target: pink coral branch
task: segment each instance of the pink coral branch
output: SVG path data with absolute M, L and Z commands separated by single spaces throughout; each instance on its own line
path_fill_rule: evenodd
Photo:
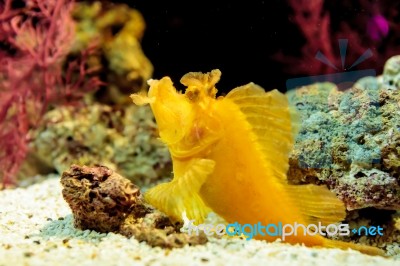
M 81 97 L 84 93 L 95 88 L 99 83 L 97 79 L 88 77 L 88 71 L 86 67 L 86 57 L 90 52 L 84 52 L 79 60 L 68 64 L 66 74 L 62 67 L 74 39 L 75 26 L 71 16 L 73 1 L 63 0 L 26 0 L 24 9 L 11 10 L 11 0 L 7 0 L 4 4 L 0 6 L 0 38 L 13 49 L 13 54 L 9 51 L 1 52 L 0 67 L 0 175 L 5 186 L 16 182 L 15 176 L 28 151 L 29 131 L 37 125 L 50 104 L 64 103 L 72 99 Z M 75 74 L 77 80 L 72 80 Z
M 288 73 L 316 75 L 321 72 L 327 73 L 333 71 L 332 69 L 328 68 L 319 61 L 315 60 L 315 56 L 318 51 L 321 51 L 329 60 L 335 64 L 338 60 L 335 56 L 331 45 L 330 24 L 330 16 L 323 8 L 324 0 L 288 0 L 294 14 L 292 18 L 294 24 L 298 25 L 299 30 L 306 41 L 304 46 L 300 48 L 302 53 L 301 57 L 291 57 L 287 56 L 282 53 L 278 53 L 275 57 L 276 60 L 289 63 L 286 69 Z
M 305 40 L 305 44 L 300 48 L 301 56 L 290 56 L 286 55 L 281 52 L 274 56 L 276 60 L 284 64 L 286 72 L 290 74 L 303 75 L 317 75 L 335 72 L 336 70 L 315 59 L 315 55 L 319 51 L 333 64 L 337 66 L 341 66 L 341 60 L 338 45 L 338 39 L 348 39 L 349 47 L 345 62 L 354 62 L 368 49 L 373 50 L 373 56 L 361 66 L 368 68 L 376 69 L 378 73 L 383 67 L 385 61 L 391 56 L 399 53 L 397 42 L 400 34 L 400 28 L 397 23 L 392 22 L 398 20 L 398 9 L 394 3 L 390 4 L 383 1 L 373 1 L 363 0 L 353 1 L 347 0 L 335 2 L 335 9 L 350 12 L 359 9 L 364 11 L 358 13 L 350 19 L 335 21 L 330 15 L 331 10 L 324 8 L 324 4 L 329 3 L 329 1 L 319 0 L 286 0 L 293 11 L 292 21 Z M 376 14 L 386 18 L 390 27 L 388 35 L 378 40 L 373 40 L 368 34 L 367 25 Z
M 15 10 L 11 10 L 11 4 L 12 0 L 6 0 L 4 5 L 2 6 L 0 6 L 0 21 L 5 20 L 7 20 L 12 17 L 16 15 L 19 11 Z

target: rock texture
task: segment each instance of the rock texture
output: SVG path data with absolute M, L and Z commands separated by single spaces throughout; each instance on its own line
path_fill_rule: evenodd
M 165 145 L 158 140 L 158 133 L 156 123 L 149 107 L 138 107 L 131 105 L 124 107 L 113 107 L 98 103 L 94 103 L 84 106 L 70 106 L 58 108 L 46 113 L 41 127 L 32 133 L 31 152 L 51 168 L 55 168 L 60 173 L 67 170 L 71 164 L 90 165 L 97 163 L 108 167 L 133 181 L 138 186 L 148 186 L 163 178 L 170 176 L 172 169 L 171 159 L 168 150 Z
M 146 81 L 151 77 L 153 70 L 153 66 L 142 50 L 140 43 L 144 33 L 145 27 L 145 22 L 143 17 L 140 12 L 124 4 L 113 4 L 101 1 L 95 1 L 91 2 L 85 1 L 77 3 L 74 12 L 74 18 L 77 24 L 76 31 L 76 37 L 71 56 L 84 50 L 89 47 L 94 46 L 96 51 L 88 61 L 90 67 L 97 70 L 98 74 L 102 76 L 107 85 L 97 93 L 98 98 L 103 102 L 120 104 L 131 102 L 127 96 L 134 92 L 139 91 L 147 87 Z
M 101 233 L 116 232 L 128 237 L 134 237 L 141 242 L 143 241 L 154 247 L 157 246 L 165 248 L 175 248 L 190 245 L 205 244 L 208 240 L 204 234 L 194 235 L 190 235 L 180 232 L 181 225 L 172 223 L 167 216 L 145 203 L 138 187 L 125 178 L 104 166 L 98 166 L 92 167 L 72 165 L 70 169 L 64 172 L 61 179 L 61 183 L 63 187 L 62 193 L 64 198 L 71 208 L 74 218 L 74 223 L 76 227 L 82 230 L 94 230 Z
M 368 207 L 374 207 L 379 209 L 400 210 L 400 145 L 400 89 L 398 81 L 400 73 L 400 57 L 394 57 L 387 62 L 383 77 L 367 77 L 356 82 L 352 88 L 340 92 L 335 85 L 330 83 L 319 83 L 297 89 L 287 93 L 290 101 L 300 113 L 302 124 L 290 160 L 289 181 L 296 184 L 308 183 L 325 184 L 343 200 L 348 210 L 360 209 Z

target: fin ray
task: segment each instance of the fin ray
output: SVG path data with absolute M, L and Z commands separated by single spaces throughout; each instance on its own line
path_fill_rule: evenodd
M 232 100 L 239 108 L 244 115 L 251 126 L 252 130 L 256 137 L 255 141 L 260 145 L 264 156 L 269 162 L 279 162 L 274 170 L 277 178 L 286 180 L 286 174 L 289 167 L 288 158 L 294 144 L 294 136 L 296 133 L 296 129 L 292 113 L 289 107 L 289 103 L 285 95 L 275 90 L 266 93 L 263 88 L 253 83 L 236 88 L 229 92 L 226 98 Z
M 178 174 L 171 182 L 160 184 L 146 192 L 145 199 L 151 204 L 162 211 L 175 220 L 181 220 L 183 212 L 186 212 L 187 217 L 191 220 L 201 223 L 205 218 L 210 210 L 205 204 L 199 195 L 199 191 L 207 176 L 211 174 L 215 167 L 215 163 L 213 160 L 205 159 L 192 159 L 185 168 L 182 174 L 180 168 L 176 174 Z
M 226 97 L 234 102 L 245 116 L 247 121 L 250 125 L 255 137 L 254 141 L 259 144 L 258 149 L 261 151 L 268 162 L 273 162 L 274 166 L 271 170 L 272 176 L 270 177 L 281 184 L 289 196 L 293 206 L 297 206 L 305 221 L 309 223 L 318 223 L 327 224 L 339 222 L 344 220 L 346 214 L 344 204 L 336 197 L 337 196 L 324 186 L 308 185 L 296 186 L 287 184 L 286 174 L 289 167 L 288 162 L 288 158 L 294 144 L 294 137 L 298 129 L 299 122 L 298 117 L 290 108 L 288 100 L 285 95 L 275 90 L 265 93 L 263 89 L 252 82 L 244 86 L 239 87 L 231 91 Z
M 326 186 L 319 186 L 310 184 L 308 185 L 287 185 L 286 189 L 293 202 L 298 206 L 306 222 L 316 224 L 320 221 L 322 225 L 326 225 L 343 221 L 346 216 L 345 207 L 342 201 L 338 199 L 334 193 L 329 190 Z

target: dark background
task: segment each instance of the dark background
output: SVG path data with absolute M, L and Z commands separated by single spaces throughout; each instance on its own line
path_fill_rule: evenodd
M 286 0 L 244 1 L 230 3 L 219 1 L 199 1 L 195 2 L 187 1 L 148 1 L 126 1 L 124 2 L 137 9 L 143 14 L 147 26 L 142 44 L 143 50 L 154 65 L 154 78 L 158 79 L 164 76 L 170 76 L 178 88 L 183 88 L 179 83 L 180 77 L 187 72 L 196 71 L 207 72 L 218 67 L 222 72 L 222 78 L 217 87 L 219 91 L 226 92 L 237 86 L 253 81 L 268 90 L 276 88 L 284 92 L 286 79 L 301 76 L 302 68 L 294 73 L 287 71 L 288 62 L 283 63 L 273 59 L 278 50 L 290 56 L 300 56 L 302 48 L 306 42 L 297 25 L 293 21 L 293 10 Z M 370 12 L 359 1 L 336 1 L 326 0 L 323 8 L 330 12 L 331 28 L 339 27 L 343 21 L 353 21 L 348 25 L 358 26 L 365 31 L 365 27 L 359 24 L 357 18 Z M 376 47 L 372 47 L 374 54 L 379 54 L 380 50 L 385 48 L 384 40 L 380 43 L 376 43 Z M 383 1 L 391 10 L 399 7 L 399 1 Z M 385 58 L 384 60 L 374 64 L 373 67 L 379 74 L 382 69 Z M 380 1 L 364 0 L 368 2 L 375 2 L 380 6 Z M 324 74 L 323 70 L 317 69 L 317 74 Z M 310 58 L 310 64 L 316 59 Z M 366 65 L 360 64 L 360 69 Z M 350 43 L 349 50 L 352 48 Z
M 270 58 L 279 49 L 289 49 L 296 44 L 296 29 L 291 26 L 287 16 L 281 15 L 291 13 L 285 1 L 270 0 L 268 1 L 251 1 L 235 3 L 220 3 L 216 1 L 183 2 L 167 1 L 139 1 L 131 6 L 137 9 L 143 14 L 147 26 L 142 45 L 144 51 L 154 65 L 154 78 L 160 78 L 164 76 L 170 76 L 176 85 L 183 74 L 193 71 L 207 72 L 218 67 L 222 72 L 222 77 L 218 87 L 220 91 L 228 91 L 235 87 L 252 81 L 268 89 L 285 86 L 286 75 L 281 71 L 281 67 Z

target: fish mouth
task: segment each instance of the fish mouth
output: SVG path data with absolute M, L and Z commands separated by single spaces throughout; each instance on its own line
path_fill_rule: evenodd
M 155 97 L 156 95 L 156 88 L 159 87 L 154 85 L 157 84 L 158 80 L 150 79 L 147 82 L 148 86 L 149 84 L 148 97 Z
M 176 96 L 180 95 L 177 91 L 169 77 L 165 77 L 159 80 L 151 79 L 147 81 L 147 82 L 149 86 L 148 95 L 150 97 L 155 97 L 159 99 L 157 100 L 162 100 L 166 101 L 175 99 L 177 97 Z

